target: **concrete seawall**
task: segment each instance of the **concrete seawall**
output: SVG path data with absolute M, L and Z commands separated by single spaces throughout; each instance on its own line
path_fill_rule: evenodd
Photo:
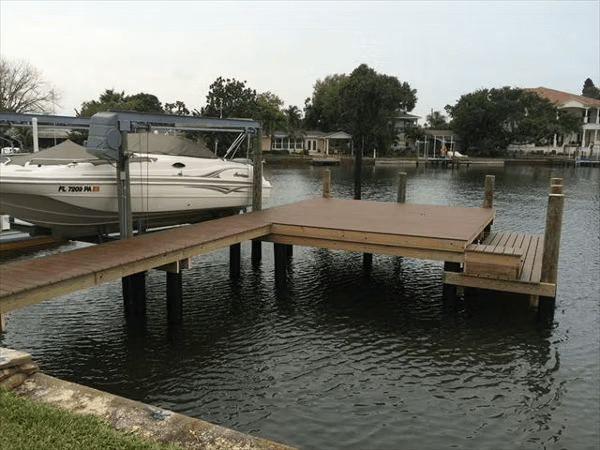
M 117 430 L 136 433 L 156 441 L 177 443 L 189 449 L 218 450 L 293 450 L 293 448 L 264 439 L 247 435 L 219 426 L 170 411 L 73 383 L 58 379 L 42 373 L 27 353 L 4 348 L 0 348 L 0 386 L 7 386 L 19 395 L 37 401 L 53 405 L 77 414 L 91 414 L 107 420 L 110 425 Z

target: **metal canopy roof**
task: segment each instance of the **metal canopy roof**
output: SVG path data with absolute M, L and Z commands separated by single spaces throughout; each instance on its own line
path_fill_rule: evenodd
M 259 122 L 249 119 L 229 119 L 173 115 L 127 111 L 110 111 L 118 116 L 119 127 L 120 131 L 133 131 L 137 128 L 153 129 L 153 128 L 201 131 L 257 133 L 261 127 Z M 0 122 L 7 123 L 14 126 L 32 126 L 33 119 L 37 120 L 38 126 L 46 126 L 83 129 L 89 129 L 91 117 L 76 117 L 34 114 L 0 113 Z

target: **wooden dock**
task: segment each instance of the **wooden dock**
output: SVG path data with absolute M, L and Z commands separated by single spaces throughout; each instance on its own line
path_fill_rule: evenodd
M 191 257 L 221 248 L 237 249 L 239 270 L 239 243 L 250 240 L 274 242 L 276 250 L 276 280 L 278 271 L 277 250 L 290 245 L 310 246 L 362 252 L 366 254 L 382 254 L 443 261 L 458 272 L 444 271 L 444 285 L 474 287 L 526 294 L 533 296 L 556 297 L 556 266 L 549 280 L 543 281 L 544 241 L 541 237 L 510 233 L 489 233 L 494 218 L 493 199 L 493 176 L 486 180 L 484 207 L 459 207 L 403 203 L 405 193 L 401 188 L 398 193 L 399 202 L 377 202 L 328 198 L 329 182 L 324 184 L 324 197 L 172 229 L 78 249 L 69 252 L 7 264 L 0 266 L 0 314 L 58 296 L 120 278 L 125 278 L 154 268 L 181 275 L 181 269 L 188 267 Z M 236 252 L 231 251 L 233 267 Z

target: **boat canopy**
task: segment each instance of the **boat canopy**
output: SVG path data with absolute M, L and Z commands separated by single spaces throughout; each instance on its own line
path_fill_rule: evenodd
M 178 156 L 184 156 L 215 159 L 218 157 L 205 146 L 181 137 L 151 133 L 129 133 L 128 138 L 128 152 L 142 156 L 146 154 L 160 154 Z M 28 163 L 42 165 L 60 165 L 74 163 L 89 162 L 95 164 L 109 163 L 108 161 L 99 159 L 88 152 L 86 148 L 69 140 L 67 140 L 57 145 L 38 152 L 18 155 L 11 155 L 8 164 L 17 164 L 23 166 Z

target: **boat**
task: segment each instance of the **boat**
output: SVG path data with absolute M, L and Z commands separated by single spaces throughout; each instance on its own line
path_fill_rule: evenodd
M 196 222 L 239 213 L 251 206 L 253 194 L 253 165 L 218 158 L 207 149 L 179 137 L 148 133 L 128 135 L 131 202 L 133 224 L 143 229 L 163 227 Z M 54 237 L 71 239 L 106 236 L 119 231 L 119 221 L 116 162 L 94 156 L 87 148 L 66 140 L 59 145 L 39 152 L 7 158 L 0 166 L 0 214 L 6 214 L 32 224 L 38 229 L 51 232 Z M 263 204 L 269 198 L 271 184 L 263 178 L 262 183 Z

